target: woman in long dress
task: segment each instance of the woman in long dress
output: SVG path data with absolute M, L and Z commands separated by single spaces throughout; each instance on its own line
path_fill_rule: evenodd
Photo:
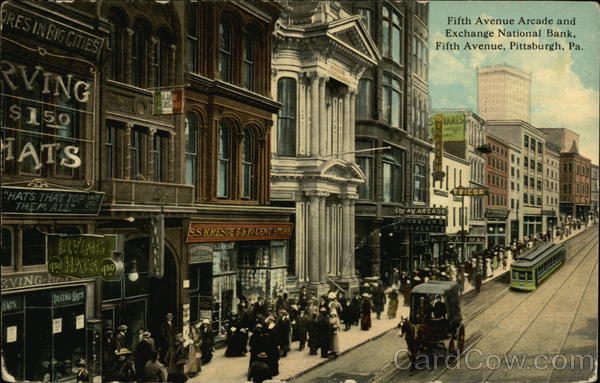
M 189 334 L 190 340 L 188 352 L 188 365 L 187 372 L 190 377 L 196 376 L 201 370 L 201 355 L 200 348 L 201 350 L 202 339 L 196 327 L 197 326 L 192 325 Z
M 340 347 L 339 334 L 341 324 L 339 319 L 337 310 L 333 309 L 331 312 L 329 321 L 331 332 L 330 355 L 334 357 L 338 355 L 340 351 Z
M 388 319 L 395 319 L 397 310 L 398 308 L 398 293 L 396 285 L 392 285 L 391 291 L 388 294 L 389 303 L 388 304 L 388 309 L 387 316 L 388 314 Z
M 371 316 L 372 304 L 370 298 L 370 294 L 366 293 L 362 293 L 363 300 L 361 308 L 361 329 L 365 331 L 371 329 Z

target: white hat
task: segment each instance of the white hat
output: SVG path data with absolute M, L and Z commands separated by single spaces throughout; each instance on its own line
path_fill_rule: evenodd
M 202 322 L 202 324 L 208 324 L 211 322 L 207 319 L 204 319 Z
M 421 280 L 421 278 L 417 276 L 415 276 L 414 280 L 419 281 Z
M 448 275 L 444 272 L 441 272 L 441 275 L 446 276 Z
M 274 322 L 271 322 L 270 324 L 269 322 L 268 329 L 271 330 L 275 327 L 275 323 Z
M 334 299 L 336 296 L 335 292 L 331 291 L 333 292 L 329 292 L 328 294 L 328 298 L 330 299 Z
M 234 332 L 238 329 L 235 327 L 231 327 L 231 331 Z

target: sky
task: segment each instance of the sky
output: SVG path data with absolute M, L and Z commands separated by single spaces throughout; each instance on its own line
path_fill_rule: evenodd
M 600 8 L 593 2 L 541 1 L 430 1 L 430 55 L 429 82 L 432 108 L 464 108 L 477 112 L 477 95 L 476 72 L 478 67 L 502 64 L 507 64 L 530 73 L 532 77 L 531 92 L 532 126 L 548 128 L 568 128 L 580 134 L 580 153 L 592 160 L 594 164 L 599 164 L 599 94 Z M 507 46 L 510 40 L 504 37 L 487 39 L 481 38 L 448 38 L 444 35 L 447 28 L 457 31 L 481 31 L 503 29 L 525 31 L 542 29 L 543 38 L 527 37 L 511 39 L 517 42 L 551 43 L 558 40 L 566 49 L 552 52 L 546 51 L 507 50 L 503 51 L 457 50 L 435 50 L 436 41 L 455 41 L 464 47 L 464 42 L 485 43 L 503 43 Z M 490 18 L 528 18 L 575 19 L 575 25 L 474 25 L 478 16 Z M 549 28 L 561 31 L 570 30 L 574 37 L 548 38 L 545 31 Z M 448 16 L 471 18 L 472 25 L 448 25 Z M 569 41 L 581 45 L 582 50 L 568 50 Z

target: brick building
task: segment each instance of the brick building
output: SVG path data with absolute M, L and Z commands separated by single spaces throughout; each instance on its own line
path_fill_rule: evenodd
M 486 157 L 486 185 L 488 192 L 485 216 L 487 219 L 487 243 L 489 248 L 499 245 L 505 245 L 507 240 L 506 236 L 507 226 L 506 221 L 509 215 L 509 153 L 509 147 L 506 142 L 488 132 L 486 135 L 486 143 L 490 150 Z

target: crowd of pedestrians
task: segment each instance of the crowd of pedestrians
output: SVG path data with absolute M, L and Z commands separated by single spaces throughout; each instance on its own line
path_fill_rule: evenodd
M 180 332 L 176 332 L 172 314 L 168 313 L 160 327 L 159 333 L 155 336 L 149 331 L 142 328 L 134 335 L 131 349 L 127 348 L 126 341 L 128 328 L 125 324 L 118 326 L 116 334 L 107 329 L 104 334 L 103 354 L 103 381 L 110 382 L 185 382 L 188 378 L 197 375 L 201 370 L 201 366 L 210 362 L 214 349 L 214 338 L 211 324 L 207 319 L 191 326 L 187 338 Z

